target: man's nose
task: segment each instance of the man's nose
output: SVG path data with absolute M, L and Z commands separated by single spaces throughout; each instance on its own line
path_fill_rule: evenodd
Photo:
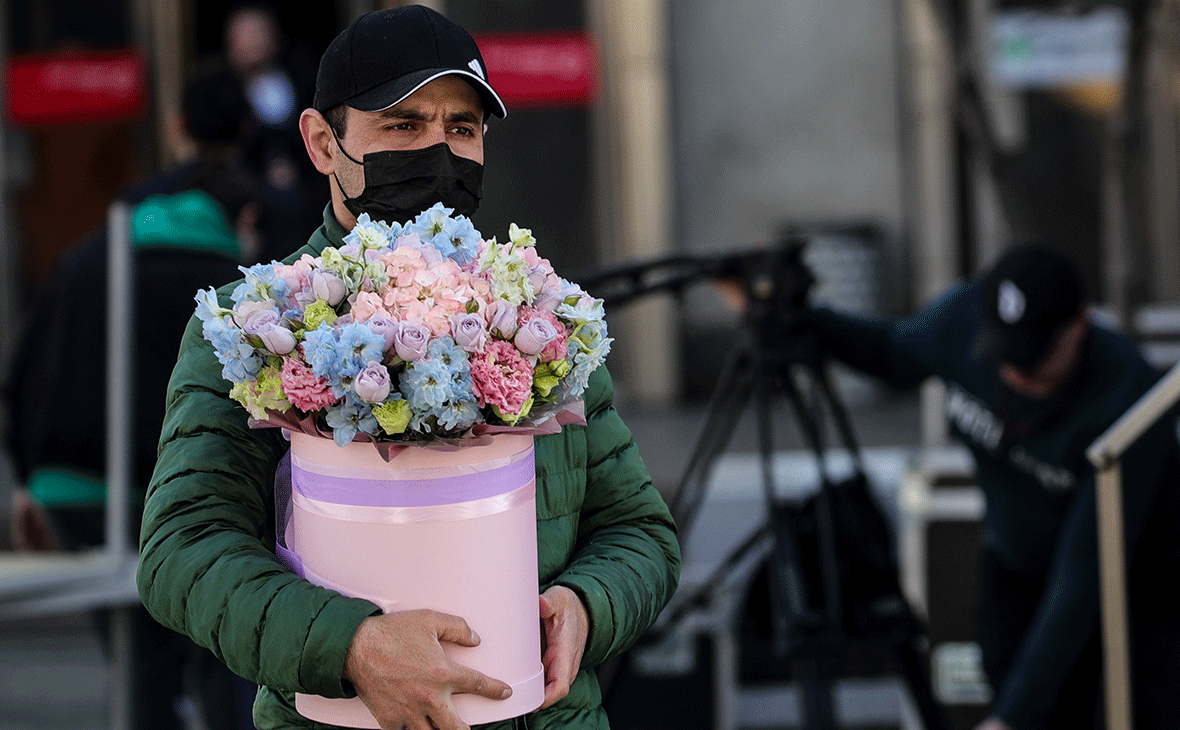
M 426 138 L 427 146 L 432 146 L 441 143 L 447 142 L 446 133 L 446 128 L 442 125 L 431 125 L 426 132 Z

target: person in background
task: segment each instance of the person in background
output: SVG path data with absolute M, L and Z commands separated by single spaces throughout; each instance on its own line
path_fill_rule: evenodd
M 985 496 L 977 639 L 982 649 L 984 669 L 994 692 L 990 715 L 977 730 L 1032 730 L 1103 727 L 1095 471 L 1086 457 L 1087 448 L 1158 381 L 1162 373 L 1147 363 L 1130 338 L 1095 323 L 1082 277 L 1075 263 L 1060 251 L 1036 244 L 1012 247 L 984 274 L 954 286 L 916 315 L 903 321 L 868 320 L 817 307 L 804 317 L 826 353 L 895 387 L 914 387 L 928 377 L 940 377 L 947 389 L 945 410 L 952 432 L 973 454 L 978 485 Z M 1167 584 L 1180 567 L 1180 463 L 1174 419 L 1157 421 L 1121 458 L 1132 650 L 1134 726 L 1140 730 L 1172 728 L 1180 712 L 1180 593 Z
M 305 243 L 307 232 L 319 224 L 321 211 L 328 201 L 328 192 L 324 181 L 311 164 L 304 149 L 299 129 L 299 115 L 310 104 L 314 93 L 315 65 L 288 42 L 273 6 L 257 0 L 236 5 L 228 12 L 224 23 L 222 57 L 242 83 L 249 106 L 252 123 L 250 133 L 244 143 L 246 162 L 262 179 L 269 207 L 275 213 L 266 220 L 267 246 L 260 260 L 281 259 Z
M 448 660 L 441 644 L 476 645 L 480 642 L 463 618 L 429 611 L 382 612 L 373 603 L 312 584 L 286 569 L 275 556 L 274 487 L 276 468 L 289 448 L 278 429 L 250 429 L 246 411 L 230 399 L 222 368 L 194 316 L 173 375 L 159 461 L 147 496 L 138 577 L 140 595 L 155 617 L 211 649 L 235 671 L 261 684 L 253 715 L 260 729 L 325 727 L 298 715 L 293 700 L 297 692 L 336 698 L 359 696 L 384 729 L 453 730 L 466 727 L 453 708 L 450 695 L 465 692 L 499 700 L 512 692 L 508 684 Z M 301 128 L 309 157 L 330 183 L 332 199 L 308 245 L 286 260 L 338 246 L 363 212 L 378 220 L 403 222 L 439 201 L 469 217 L 481 198 L 485 123 L 507 112 L 489 82 L 478 47 L 467 32 L 438 13 L 419 5 L 365 14 L 338 36 L 321 58 L 314 104 L 301 115 Z M 584 396 L 587 423 L 536 439 L 539 601 L 544 643 L 545 700 L 541 710 L 497 727 L 607 729 L 594 667 L 631 646 L 656 618 L 672 594 L 679 576 L 680 554 L 671 515 L 652 483 L 631 435 L 613 406 L 610 376 L 602 366 L 594 372 Z M 219 294 L 228 303 L 229 286 Z
M 260 245 L 255 227 L 263 208 L 255 176 L 241 164 L 237 146 L 246 117 L 245 100 L 232 74 L 200 71 L 188 81 L 183 105 L 185 126 L 196 156 L 122 196 L 131 206 L 131 242 L 134 259 L 134 315 L 132 437 L 134 477 L 131 533 L 125 539 L 136 540 L 144 492 L 155 465 L 157 436 L 163 424 L 166 387 L 197 288 L 225 283 L 238 275 L 238 264 L 252 261 Z M 25 550 L 87 550 L 105 542 L 107 294 L 108 242 L 105 226 L 70 248 L 45 283 L 16 350 L 5 387 L 11 427 L 6 440 L 21 487 L 14 494 L 11 529 L 13 546 Z M 184 697 L 195 694 L 206 727 L 212 730 L 235 730 L 252 726 L 247 712 L 254 689 L 184 636 L 160 625 L 141 607 L 136 607 L 133 624 L 135 655 L 131 687 L 133 727 L 154 730 L 185 727 Z M 100 635 L 105 637 L 106 612 L 98 613 Z M 186 673 L 196 679 L 196 689 L 186 688 Z

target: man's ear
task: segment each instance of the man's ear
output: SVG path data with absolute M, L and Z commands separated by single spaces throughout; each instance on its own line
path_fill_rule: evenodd
M 313 164 L 319 172 L 325 175 L 332 175 L 335 171 L 336 150 L 335 138 L 327 120 L 320 112 L 309 108 L 302 112 L 299 122 L 300 131 L 304 141 L 307 152 Z

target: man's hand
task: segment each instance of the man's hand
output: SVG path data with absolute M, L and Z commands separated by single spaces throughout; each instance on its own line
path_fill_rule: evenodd
M 511 686 L 454 662 L 443 653 L 442 641 L 470 648 L 479 645 L 480 639 L 461 618 L 429 610 L 414 610 L 369 617 L 361 623 L 347 652 L 343 677 L 353 684 L 359 696 L 384 730 L 467 730 L 468 726 L 456 714 L 451 699 L 453 693 L 470 693 L 497 700 L 506 699 L 511 693 Z
M 994 717 L 989 717 L 976 726 L 975 730 L 1011 730 L 1011 728 L 1001 719 Z
M 10 534 L 13 547 L 22 552 L 40 552 L 57 550 L 58 546 L 51 529 L 48 516 L 41 504 L 25 488 L 18 488 L 12 494 Z
M 580 598 L 569 588 L 562 586 L 553 586 L 540 596 L 540 615 L 544 629 L 544 646 L 543 663 L 545 671 L 545 698 L 541 708 L 548 707 L 566 696 L 579 670 L 589 631 L 589 620 L 588 613 Z

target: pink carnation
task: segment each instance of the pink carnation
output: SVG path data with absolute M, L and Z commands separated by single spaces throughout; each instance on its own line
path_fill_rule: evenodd
M 471 372 L 475 394 L 481 406 L 494 405 L 504 414 L 517 414 L 524 405 L 531 391 L 533 369 L 510 342 L 497 340 L 489 343 L 484 352 L 471 358 Z
M 316 375 L 303 363 L 293 358 L 284 358 L 283 366 L 280 377 L 287 399 L 295 406 L 305 412 L 312 412 L 333 404 L 336 400 L 332 393 L 327 379 Z
M 549 362 L 565 359 L 568 354 L 568 347 L 567 343 L 568 335 L 565 327 L 553 313 L 548 311 L 531 307 L 520 307 L 518 311 L 518 324 L 522 328 L 532 319 L 541 318 L 550 322 L 557 334 L 556 338 L 549 343 L 539 354 L 541 362 Z

